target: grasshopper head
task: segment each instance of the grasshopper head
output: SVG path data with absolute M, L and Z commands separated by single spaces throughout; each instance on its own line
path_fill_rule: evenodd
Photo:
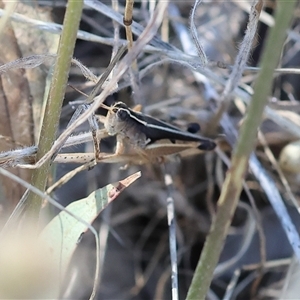
M 130 113 L 126 105 L 122 102 L 118 102 L 112 106 L 108 111 L 104 125 L 109 135 L 115 135 L 124 132 L 126 129 L 126 127 L 130 118 Z

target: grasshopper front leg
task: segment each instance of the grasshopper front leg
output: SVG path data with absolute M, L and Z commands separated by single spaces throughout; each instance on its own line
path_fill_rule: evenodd
M 96 161 L 97 163 L 102 161 L 106 159 L 109 159 L 117 157 L 123 154 L 125 150 L 124 139 L 124 138 L 119 135 L 117 135 L 116 138 L 117 140 L 115 152 L 112 154 L 101 154 L 101 152 L 99 151 L 95 153 L 96 157 Z
M 141 164 L 153 162 L 149 157 L 143 148 L 137 147 L 133 147 L 132 145 L 128 144 L 128 138 L 120 134 L 116 135 L 117 140 L 115 152 L 112 154 L 102 153 L 98 153 L 100 154 L 97 158 L 97 162 L 111 162 L 113 161 L 118 162 L 122 162 L 126 163 L 124 167 L 122 167 L 122 169 L 126 169 L 129 165 L 134 164 Z M 129 150 L 129 148 L 131 153 L 129 154 L 124 154 Z

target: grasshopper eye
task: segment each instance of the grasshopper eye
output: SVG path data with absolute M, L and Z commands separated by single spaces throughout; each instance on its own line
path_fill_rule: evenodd
M 128 111 L 123 109 L 119 109 L 117 113 L 118 118 L 123 121 L 127 120 L 129 116 L 129 112 Z

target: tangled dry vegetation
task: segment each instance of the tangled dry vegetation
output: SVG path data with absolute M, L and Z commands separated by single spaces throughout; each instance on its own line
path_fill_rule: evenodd
M 233 152 L 239 153 L 237 140 L 239 130 L 247 121 L 246 114 L 261 67 L 259 63 L 264 53 L 268 34 L 273 26 L 278 1 L 265 1 L 261 11 L 261 0 L 253 5 L 251 1 L 211 1 L 197 5 L 191 1 L 171 1 L 160 22 L 154 1 L 135 2 L 132 11 L 133 23 L 125 29 L 132 30 L 134 41 L 141 37 L 128 53 L 136 53 L 131 57 L 123 56 L 101 90 L 106 106 L 120 100 L 131 107 L 141 103 L 143 112 L 186 130 L 191 123 L 198 123 L 201 128 L 201 135 L 215 139 L 218 145 L 215 151 L 179 157 L 175 156 L 163 166 L 159 164 L 131 165 L 122 169 L 125 163 L 113 164 L 100 163 L 91 168 L 86 167 L 58 186 L 53 186 L 59 179 L 83 164 L 65 163 L 53 163 L 47 177 L 47 191 L 55 201 L 65 206 L 88 195 L 99 188 L 141 171 L 141 177 L 104 209 L 93 224 L 99 234 L 100 242 L 99 261 L 96 261 L 94 235 L 89 231 L 84 234 L 72 258 L 60 292 L 60 298 L 77 299 L 89 299 L 93 287 L 96 262 L 100 266 L 96 299 L 178 299 L 185 299 L 192 281 L 199 257 L 212 223 L 217 217 L 217 211 L 225 208 L 217 205 L 231 162 Z M 299 74 L 299 5 L 297 5 L 285 41 L 280 60 L 273 74 L 271 93 L 266 101 L 262 124 L 255 123 L 250 126 L 255 130 L 259 126 L 258 135 L 244 180 L 239 178 L 242 189 L 234 215 L 228 232 L 219 262 L 213 272 L 212 282 L 206 294 L 208 299 L 290 299 L 299 297 L 299 237 L 297 231 L 299 224 L 300 137 Z M 48 138 L 41 126 L 51 83 L 55 80 L 53 72 L 67 1 L 38 0 L 14 3 L 1 2 L 0 93 L 1 110 L 0 127 L 0 164 L 18 177 L 36 186 L 32 180 L 33 169 L 14 167 L 18 164 L 32 164 L 44 155 L 35 154 L 40 140 Z M 110 1 L 86 0 L 83 9 L 67 85 L 59 118 L 57 137 L 65 130 L 76 108 L 84 102 L 122 44 L 127 44 L 123 20 L 126 16 L 125 1 Z M 25 186 L 1 174 L 1 218 L 3 226 L 25 192 Z M 178 288 L 175 293 L 171 288 L 172 267 L 170 261 L 167 201 L 171 197 L 175 204 L 178 278 Z M 64 153 L 92 153 L 94 145 L 90 143 L 70 146 Z M 115 138 L 101 140 L 101 151 L 113 153 L 115 145 Z M 42 211 L 43 220 L 58 213 L 52 205 L 44 203 Z M 89 122 L 84 122 L 74 129 L 73 135 L 90 131 Z M 33 276 L 40 293 L 47 279 Z M 0 295 L 10 295 L 5 286 L 0 275 Z M 164 180 L 166 173 L 171 175 L 173 182 L 171 188 L 167 187 Z M 20 227 L 21 217 L 14 218 L 14 226 Z M 106 115 L 104 108 L 98 108 L 95 114 Z M 155 25 L 159 28 L 155 37 L 147 40 L 155 32 Z M 208 271 L 201 277 L 211 278 Z M 25 293 L 36 295 L 34 289 Z M 14 270 L 8 263 L 5 268 Z M 253 114 L 263 114 L 261 109 Z M 147 26 L 148 33 L 142 33 Z M 233 211 L 236 203 L 231 203 Z M 252 150 L 250 145 L 245 152 Z M 194 11 L 190 20 L 192 6 Z M 151 23 L 152 15 L 156 21 Z

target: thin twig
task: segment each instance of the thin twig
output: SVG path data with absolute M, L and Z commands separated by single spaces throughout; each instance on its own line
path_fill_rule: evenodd
M 134 0 L 126 0 L 126 2 L 123 21 L 125 28 L 126 34 L 126 38 L 128 42 L 128 50 L 132 49 L 133 43 L 133 35 L 131 27 L 133 19 L 133 10 Z M 137 60 L 135 59 L 131 65 L 129 69 L 130 80 L 133 91 L 133 97 L 135 101 L 134 101 L 136 104 L 143 99 L 140 95 L 139 81 Z
M 114 34 L 114 42 L 115 42 L 113 46 L 112 54 L 112 58 L 116 55 L 118 48 L 118 47 L 120 40 L 120 28 L 119 24 L 115 21 L 113 19 L 112 24 L 113 22 Z M 119 4 L 118 0 L 112 0 L 112 8 L 117 12 L 119 12 Z
M 195 3 L 192 8 L 191 13 L 190 20 L 190 24 L 191 34 L 193 39 L 196 46 L 197 52 L 199 56 L 200 60 L 200 62 L 204 65 L 206 65 L 208 62 L 205 52 L 199 40 L 196 26 L 195 25 L 195 16 L 196 10 L 199 5 L 202 1 L 203 0 L 196 0 Z
M 170 249 L 171 267 L 172 294 L 172 300 L 178 300 L 179 298 L 178 283 L 178 274 L 177 257 L 177 253 L 176 230 L 176 221 L 175 214 L 174 201 L 172 195 L 172 191 L 173 181 L 171 175 L 165 171 L 164 174 L 165 184 L 167 188 L 168 193 L 167 202 L 167 213 L 169 229 L 169 245 Z
M 222 300 L 228 300 L 232 299 L 232 295 L 236 286 L 242 270 L 238 269 L 236 270 L 235 270 L 233 275 L 230 281 L 230 282 L 227 287 L 226 290 L 224 297 L 223 296 Z
M 70 180 L 77 174 L 82 171 L 90 168 L 95 165 L 93 161 L 91 161 L 72 170 L 63 176 L 58 180 L 51 186 L 47 188 L 46 193 L 46 194 L 50 195 L 49 194 L 53 193 L 53 191 L 59 188 Z
M 128 47 L 129 49 L 132 48 L 133 44 L 133 36 L 131 28 L 132 21 L 132 17 L 133 11 L 134 0 L 126 0 L 124 16 L 123 21 L 125 27 L 126 33 L 126 37 L 128 41 Z

